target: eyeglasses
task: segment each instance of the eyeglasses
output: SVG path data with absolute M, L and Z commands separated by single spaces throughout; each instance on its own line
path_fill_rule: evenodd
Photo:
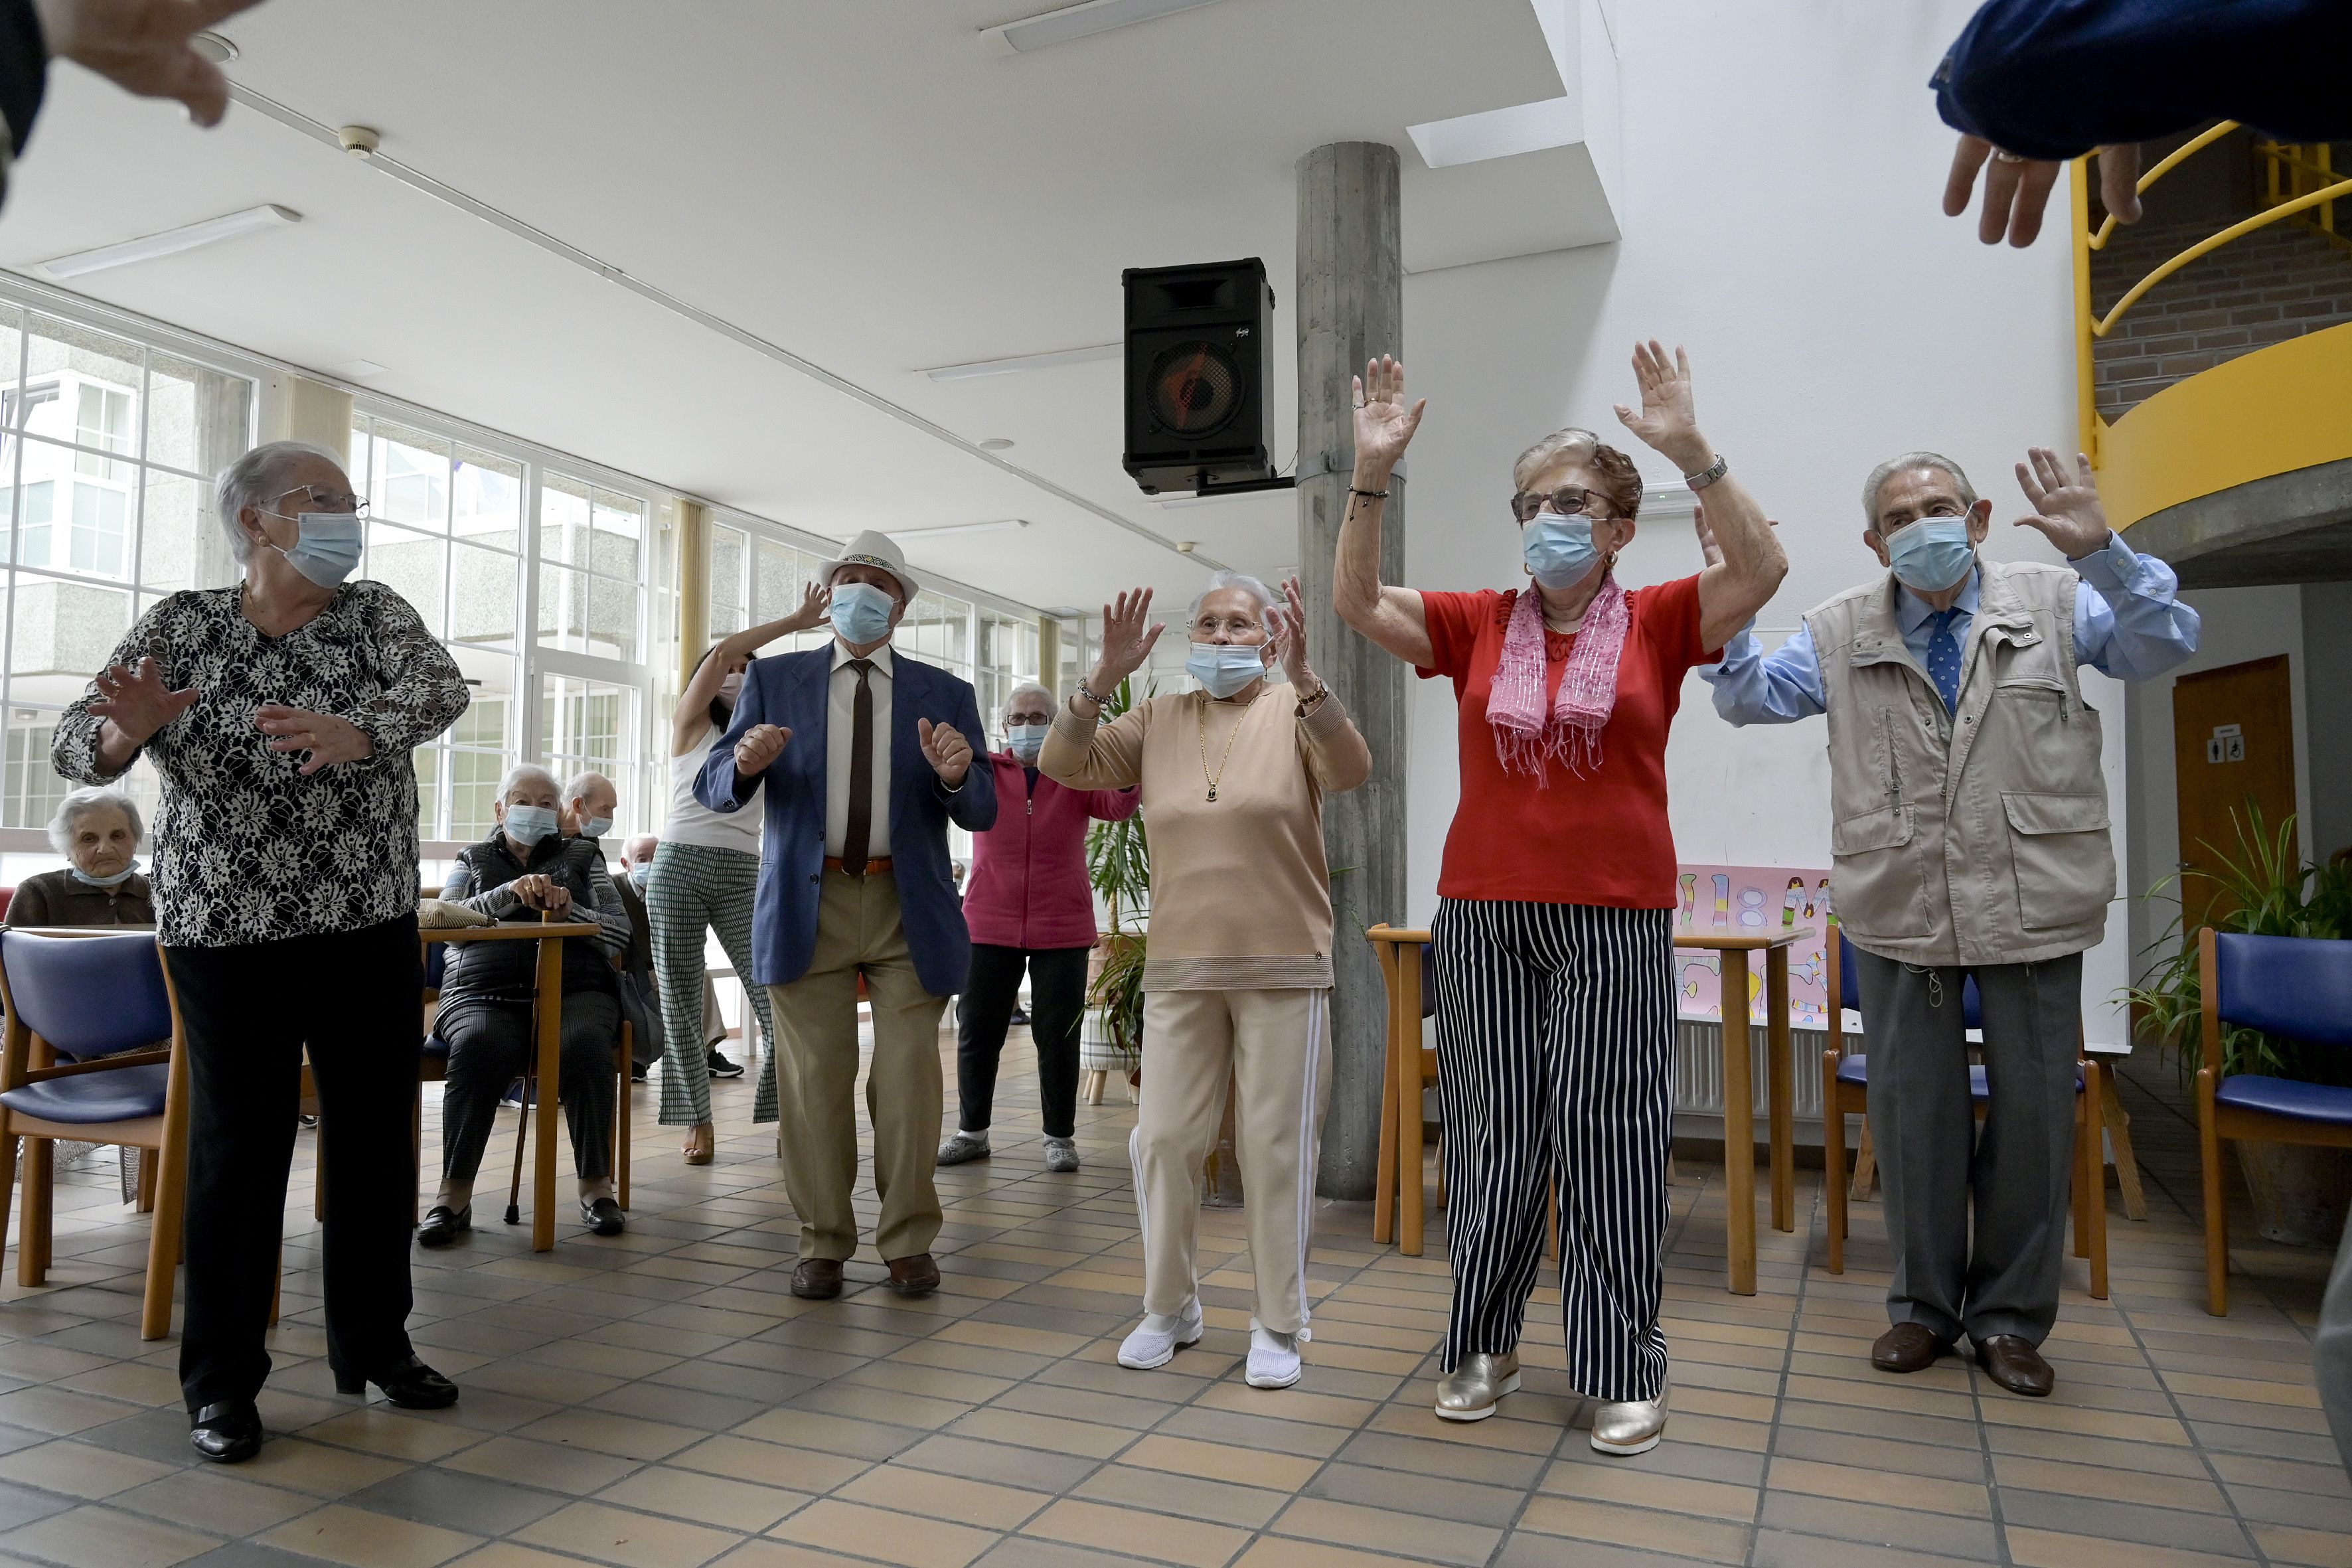
M 1610 498 L 1603 493 L 1579 486 L 1566 486 L 1547 494 L 1520 492 L 1512 497 L 1511 507 L 1514 517 L 1523 525 L 1546 508 L 1563 516 L 1584 515 L 1595 521 L 1606 521 L 1615 516 Z
M 305 486 L 288 490 L 276 498 L 269 510 L 275 515 L 288 517 L 295 515 L 279 509 L 291 498 L 298 498 L 298 510 L 324 513 L 348 514 L 363 517 L 367 514 L 369 503 L 367 498 L 353 493 L 331 491 L 318 487 Z

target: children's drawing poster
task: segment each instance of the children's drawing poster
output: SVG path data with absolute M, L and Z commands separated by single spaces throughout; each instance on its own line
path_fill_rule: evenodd
M 1718 935 L 1758 936 L 1790 928 L 1811 928 L 1814 934 L 1789 949 L 1791 1023 L 1795 1027 L 1818 1028 L 1826 1026 L 1826 963 L 1823 942 L 1832 910 L 1829 875 L 1826 869 L 1684 864 L 1679 868 L 1677 905 L 1673 928 L 1676 939 Z M 1679 1015 L 1686 1018 L 1721 1021 L 1719 957 L 1716 952 L 1679 947 L 1674 952 Z M 1749 957 L 1749 1018 L 1757 1026 L 1766 1022 L 1763 953 Z

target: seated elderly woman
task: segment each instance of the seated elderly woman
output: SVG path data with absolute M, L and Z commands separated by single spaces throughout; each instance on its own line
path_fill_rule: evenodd
M 613 1194 L 611 1134 L 616 1090 L 615 1057 L 622 1020 L 614 958 L 626 952 L 632 933 L 629 914 L 610 878 L 597 840 L 560 832 L 560 785 L 547 770 L 525 763 L 508 772 L 493 806 L 499 826 L 489 838 L 461 851 L 441 896 L 501 920 L 572 917 L 575 907 L 603 928 L 600 938 L 564 942 L 560 1097 L 569 1122 L 583 1221 L 599 1237 L 620 1234 L 625 1219 Z M 450 946 L 435 1029 L 450 1048 L 444 1093 L 444 1176 L 436 1202 L 417 1232 L 423 1246 L 446 1246 L 470 1227 L 472 1189 L 501 1097 L 526 1068 L 532 1047 L 537 943 L 498 941 Z
M 68 793 L 47 829 L 53 847 L 70 862 L 66 868 L 28 877 L 19 885 L 8 907 L 5 924 L 13 927 L 151 926 L 155 921 L 151 886 L 137 868 L 136 855 L 145 833 L 136 801 L 119 788 L 86 787 Z

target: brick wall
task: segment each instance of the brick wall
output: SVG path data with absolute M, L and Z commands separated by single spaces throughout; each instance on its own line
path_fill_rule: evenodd
M 2111 422 L 2152 393 L 2243 353 L 2352 320 L 2352 252 L 2288 220 L 2246 236 L 2187 266 L 2135 303 L 2111 335 L 2095 346 L 2099 412 Z M 2094 307 L 2102 314 L 2148 270 L 2214 230 L 2213 224 L 2120 227 L 2107 248 L 2093 257 Z M 2352 217 L 2352 202 L 2337 207 L 2339 229 Z

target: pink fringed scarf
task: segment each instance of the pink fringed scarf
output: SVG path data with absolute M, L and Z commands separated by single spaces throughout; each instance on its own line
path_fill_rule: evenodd
M 1540 595 L 1531 586 L 1520 594 L 1511 613 L 1485 713 L 1495 731 L 1498 758 L 1505 770 L 1531 773 L 1546 784 L 1549 761 L 1557 757 L 1572 775 L 1582 775 L 1601 764 L 1601 736 L 1614 709 L 1618 668 L 1630 624 L 1626 595 L 1610 573 L 1585 610 L 1549 717 L 1542 711 L 1547 658 Z

